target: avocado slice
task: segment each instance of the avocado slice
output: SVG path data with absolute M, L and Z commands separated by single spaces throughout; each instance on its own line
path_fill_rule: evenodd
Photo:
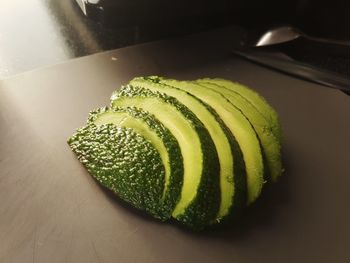
M 197 82 L 204 87 L 209 89 L 214 90 L 221 94 L 231 102 L 235 106 L 240 109 L 250 122 L 255 130 L 261 143 L 263 155 L 266 164 L 267 172 L 267 176 L 274 181 L 280 176 L 282 172 L 281 153 L 281 147 L 279 139 L 276 138 L 273 132 L 273 125 L 268 121 L 264 115 L 245 98 L 238 93 L 231 90 L 223 86 L 208 82 L 202 81 Z
M 165 183 L 165 170 L 160 155 L 150 142 L 145 139 L 130 128 L 119 127 L 113 124 L 97 125 L 90 123 L 85 126 L 77 130 L 75 134 L 69 138 L 68 143 L 82 164 L 86 167 L 89 172 L 100 184 L 116 193 L 119 197 L 139 209 L 146 211 L 156 218 L 167 219 L 167 214 L 158 208 L 158 201 L 161 200 Z
M 160 155 L 165 172 L 163 194 L 159 200 L 155 200 L 152 191 L 144 191 L 147 198 L 147 192 L 150 196 L 144 201 L 150 204 L 154 204 L 153 210 L 159 209 L 159 217 L 164 220 L 170 218 L 173 210 L 179 198 L 182 184 L 183 170 L 183 162 L 180 148 L 176 139 L 167 128 L 152 115 L 135 108 L 119 108 L 111 109 L 107 107 L 104 107 L 91 112 L 88 122 L 97 125 L 113 124 L 119 127 L 131 128 L 137 133 L 150 142 Z M 146 189 L 151 189 L 152 180 L 149 180 Z
M 152 114 L 171 132 L 178 141 L 183 159 L 184 170 L 183 181 L 181 192 L 181 196 L 173 211 L 172 216 L 184 224 L 193 228 L 199 229 L 213 221 L 216 217 L 220 203 L 219 174 L 220 169 L 218 157 L 215 146 L 207 130 L 197 117 L 186 107 L 174 98 L 158 92 L 154 92 L 141 88 L 137 88 L 129 85 L 122 87 L 121 91 L 116 91 L 111 98 L 112 107 L 134 107 L 139 108 Z
M 211 79 L 207 78 L 196 80 L 200 82 L 212 83 L 217 85 L 222 86 L 235 92 L 241 95 L 247 100 L 269 121 L 272 128 L 272 131 L 275 137 L 281 142 L 282 136 L 282 131 L 278 115 L 276 112 L 263 97 L 253 90 L 243 85 L 236 82 L 233 82 L 229 80 L 217 78 Z
M 236 140 L 217 114 L 210 106 L 205 104 L 194 96 L 183 90 L 166 85 L 153 82 L 153 81 L 143 77 L 139 77 L 130 81 L 129 84 L 136 87 L 141 87 L 152 91 L 161 92 L 175 98 L 193 112 L 204 125 L 207 129 L 216 147 L 220 164 L 220 180 L 221 198 L 219 211 L 214 222 L 218 222 L 231 214 L 244 203 L 246 195 L 245 172 L 243 158 Z
M 247 178 L 247 193 L 248 205 L 255 201 L 260 194 L 264 183 L 264 166 L 262 154 L 259 142 L 256 133 L 247 118 L 242 113 L 242 112 L 219 93 L 209 89 L 205 89 L 196 83 L 185 81 L 180 81 L 155 77 L 151 77 L 153 81 L 172 86 L 186 91 L 200 99 L 212 107 L 218 114 L 237 140 L 243 155 Z

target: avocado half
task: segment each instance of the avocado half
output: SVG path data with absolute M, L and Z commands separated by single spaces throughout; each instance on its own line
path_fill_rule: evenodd
M 68 144 L 91 175 L 102 185 L 136 208 L 142 210 L 163 221 L 173 218 L 179 222 L 193 229 L 200 230 L 208 226 L 230 220 L 235 215 L 246 205 L 252 204 L 260 196 L 267 181 L 276 181 L 281 174 L 282 169 L 281 156 L 281 144 L 282 132 L 277 113 L 267 101 L 255 91 L 245 86 L 228 80 L 204 78 L 192 81 L 182 81 L 154 76 L 134 78 L 126 85 L 112 94 L 110 106 L 91 111 L 85 126 L 77 130 L 68 140 Z

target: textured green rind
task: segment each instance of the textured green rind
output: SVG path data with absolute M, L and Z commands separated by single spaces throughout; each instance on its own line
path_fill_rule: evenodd
M 266 100 L 255 91 L 241 84 L 228 80 L 217 78 L 211 79 L 207 78 L 196 80 L 199 82 L 204 82 L 211 83 L 223 86 L 239 94 L 249 101 L 253 105 L 257 108 L 257 109 L 270 123 L 272 128 L 272 132 L 280 142 L 282 138 L 282 131 L 278 115 L 276 111 L 272 108 Z
M 214 108 L 237 139 L 238 144 L 240 145 L 245 163 L 247 186 L 247 194 L 248 204 L 252 204 L 260 195 L 264 184 L 264 174 L 265 170 L 260 143 L 255 131 L 248 120 L 243 113 L 223 96 L 215 91 L 206 89 L 193 82 L 185 81 L 179 81 L 171 79 L 167 79 L 158 77 L 152 77 L 152 80 L 165 84 L 179 88 L 192 94 L 204 101 Z
M 152 92 L 146 89 L 134 87 L 130 85 L 123 86 L 121 90 L 114 93 L 111 98 L 112 102 L 112 107 L 123 106 L 122 101 L 131 97 L 137 97 L 146 99 L 151 97 L 156 98 L 173 107 L 185 117 L 198 136 L 201 144 L 201 152 L 197 153 L 202 155 L 202 173 L 199 186 L 195 198 L 186 208 L 184 212 L 176 217 L 177 220 L 190 227 L 196 229 L 200 229 L 207 225 L 215 219 L 219 208 L 220 200 L 219 178 L 218 174 L 220 170 L 219 162 L 215 146 L 208 132 L 204 126 L 190 110 L 174 98 L 158 92 Z
M 194 104 L 200 105 L 200 110 L 206 113 L 204 116 L 212 115 L 204 119 L 200 119 L 210 133 L 210 128 L 207 127 L 214 124 L 208 124 L 209 117 L 214 118 L 217 124 L 218 128 L 222 130 L 222 132 L 217 134 L 211 134 L 213 140 L 215 145 L 216 140 L 222 140 L 227 144 L 230 149 L 233 162 L 233 170 L 230 178 L 227 178 L 227 174 L 221 168 L 220 180 L 229 181 L 232 185 L 233 191 L 232 202 L 229 207 L 226 207 L 227 211 L 226 214 L 218 214 L 215 223 L 219 222 L 227 217 L 231 217 L 237 209 L 241 208 L 246 202 L 246 190 L 245 167 L 242 154 L 239 146 L 236 140 L 232 134 L 215 111 L 214 109 L 191 94 L 180 89 L 167 85 L 154 82 L 152 78 L 142 77 L 137 77 L 129 82 L 130 85 L 152 90 L 162 92 L 170 96 L 176 96 L 176 98 L 198 116 L 193 108 Z M 219 149 L 218 149 L 220 165 L 225 167 L 226 166 L 221 164 Z M 186 96 L 191 98 L 186 100 L 181 99 Z M 222 189 L 220 194 L 223 194 Z
M 169 181 L 165 189 L 162 200 L 158 201 L 160 212 L 163 216 L 162 218 L 170 218 L 173 210 L 179 198 L 182 186 L 183 172 L 183 161 L 180 148 L 177 141 L 170 131 L 158 120 L 152 115 L 139 109 L 129 107 L 123 108 L 119 107 L 112 109 L 107 107 L 103 107 L 91 112 L 87 122 L 92 124 L 103 114 L 107 112 L 120 113 L 126 113 L 133 118 L 140 120 L 147 124 L 148 127 L 160 138 L 164 145 L 168 154 L 170 162 L 162 165 L 169 165 L 170 174 Z M 149 198 L 146 191 L 145 191 L 146 198 L 152 200 L 153 200 L 152 194 Z M 153 145 L 156 149 L 158 148 L 154 145 Z M 149 189 L 151 186 L 147 186 Z M 144 135 L 140 133 L 141 136 Z M 129 128 L 133 127 L 126 127 Z
M 164 220 L 168 218 L 168 215 L 159 210 L 159 201 L 162 196 L 164 185 L 164 176 L 165 172 L 159 154 L 150 143 L 131 129 L 117 127 L 111 124 L 97 126 L 93 124 L 89 124 L 84 127 L 79 129 L 67 142 L 80 161 L 87 169 L 92 176 L 100 183 L 117 194 L 122 199 L 136 207 L 149 213 L 155 217 Z
M 279 140 L 275 136 L 273 132 L 273 128 L 271 124 L 261 112 L 255 107 L 246 99 L 238 93 L 231 90 L 223 86 L 208 82 L 200 81 L 199 84 L 206 88 L 214 90 L 218 92 L 224 96 L 234 105 L 243 112 L 252 125 L 257 134 L 261 144 L 266 165 L 267 170 L 267 174 L 266 178 L 271 178 L 274 182 L 280 176 L 282 172 L 281 151 L 281 145 Z

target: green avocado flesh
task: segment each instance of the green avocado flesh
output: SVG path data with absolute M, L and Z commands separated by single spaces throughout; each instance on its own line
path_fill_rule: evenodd
M 216 222 L 227 216 L 232 212 L 238 203 L 244 200 L 245 190 L 244 166 L 241 154 L 234 154 L 236 149 L 239 150 L 237 143 L 220 118 L 210 106 L 206 105 L 195 97 L 185 91 L 166 85 L 159 84 L 145 78 L 136 78 L 129 82 L 129 84 L 134 86 L 148 89 L 152 91 L 161 92 L 166 94 L 175 98 L 191 110 L 205 126 L 213 140 L 217 150 L 220 164 L 220 183 L 221 197 L 220 208 L 216 220 Z
M 119 127 L 131 128 L 137 133 L 141 135 L 152 144 L 159 154 L 165 171 L 165 183 L 162 197 L 158 204 L 162 207 L 163 214 L 168 218 L 170 217 L 175 206 L 179 198 L 182 184 L 183 166 L 183 162 L 181 152 L 177 141 L 167 128 L 152 115 L 134 108 L 120 108 L 110 109 L 105 107 L 92 112 L 90 115 L 89 122 L 99 126 L 99 125 L 112 124 Z
M 261 144 L 264 157 L 267 168 L 268 173 L 268 177 L 274 181 L 281 175 L 282 169 L 281 159 L 280 152 L 280 142 L 275 136 L 273 132 L 273 127 L 269 121 L 252 104 L 239 94 L 223 86 L 218 85 L 210 82 L 199 81 L 198 83 L 204 87 L 202 88 L 207 88 L 216 91 L 221 94 L 231 102 L 235 106 L 242 111 L 247 118 L 250 122 L 255 130 L 257 134 Z
M 276 181 L 282 172 L 281 151 L 281 126 L 276 112 L 259 94 L 247 87 L 227 80 L 216 78 L 212 79 L 206 78 L 188 81 L 181 81 L 154 76 L 133 78 L 128 84 L 113 92 L 110 106 L 91 111 L 85 126 L 77 130 L 68 140 L 68 144 L 92 177 L 104 187 L 114 192 L 120 199 L 162 221 L 173 218 L 182 224 L 195 230 L 201 230 L 207 226 L 231 221 L 232 217 L 239 215 L 243 207 L 251 204 L 261 195 L 265 181 Z
M 219 208 L 220 193 L 219 184 L 219 162 L 215 146 L 208 132 L 203 125 L 191 111 L 174 98 L 168 96 L 160 93 L 154 92 L 141 88 L 130 86 L 124 86 L 119 92 L 112 94 L 112 107 L 134 107 L 139 108 L 152 114 L 168 129 L 169 129 L 177 140 L 179 144 L 183 158 L 184 171 L 183 178 L 183 184 L 181 192 L 181 196 L 173 212 L 173 217 L 187 225 L 194 227 L 201 227 L 208 224 L 215 218 Z
M 218 92 L 208 89 L 203 89 L 200 85 L 189 82 L 166 79 L 157 80 L 161 83 L 181 89 L 190 93 L 203 101 L 212 107 L 216 111 L 235 137 L 241 149 L 245 165 L 247 181 L 247 193 L 248 205 L 255 201 L 260 194 L 264 183 L 264 165 L 259 141 L 255 132 L 250 123 L 240 110 L 233 105 Z
M 243 85 L 228 80 L 217 78 L 213 79 L 206 78 L 197 80 L 197 81 L 200 82 L 212 83 L 221 86 L 223 86 L 228 89 L 241 95 L 247 100 L 269 121 L 272 128 L 272 132 L 280 142 L 282 138 L 282 132 L 278 116 L 276 112 L 267 102 L 263 97 L 253 90 Z

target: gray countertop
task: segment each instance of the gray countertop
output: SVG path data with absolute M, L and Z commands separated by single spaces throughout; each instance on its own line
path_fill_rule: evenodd
M 349 97 L 341 92 L 294 79 L 243 61 L 231 55 L 230 48 L 236 41 L 237 28 L 225 28 L 213 32 L 131 47 L 89 56 L 51 67 L 21 74 L 0 82 L 0 262 L 12 263 L 39 262 L 236 262 L 244 263 L 269 262 L 350 262 L 350 225 L 349 199 L 350 171 L 350 146 Z M 266 188 L 261 199 L 246 211 L 239 220 L 224 228 L 212 229 L 199 233 L 193 233 L 173 223 L 161 223 L 135 211 L 97 185 L 69 149 L 66 140 L 76 128 L 84 124 L 89 110 L 108 104 L 108 99 L 113 90 L 137 75 L 160 75 L 181 79 L 193 79 L 201 77 L 221 77 L 239 81 L 257 90 L 274 106 L 279 114 L 284 132 L 283 153 L 285 172 L 279 182 Z

